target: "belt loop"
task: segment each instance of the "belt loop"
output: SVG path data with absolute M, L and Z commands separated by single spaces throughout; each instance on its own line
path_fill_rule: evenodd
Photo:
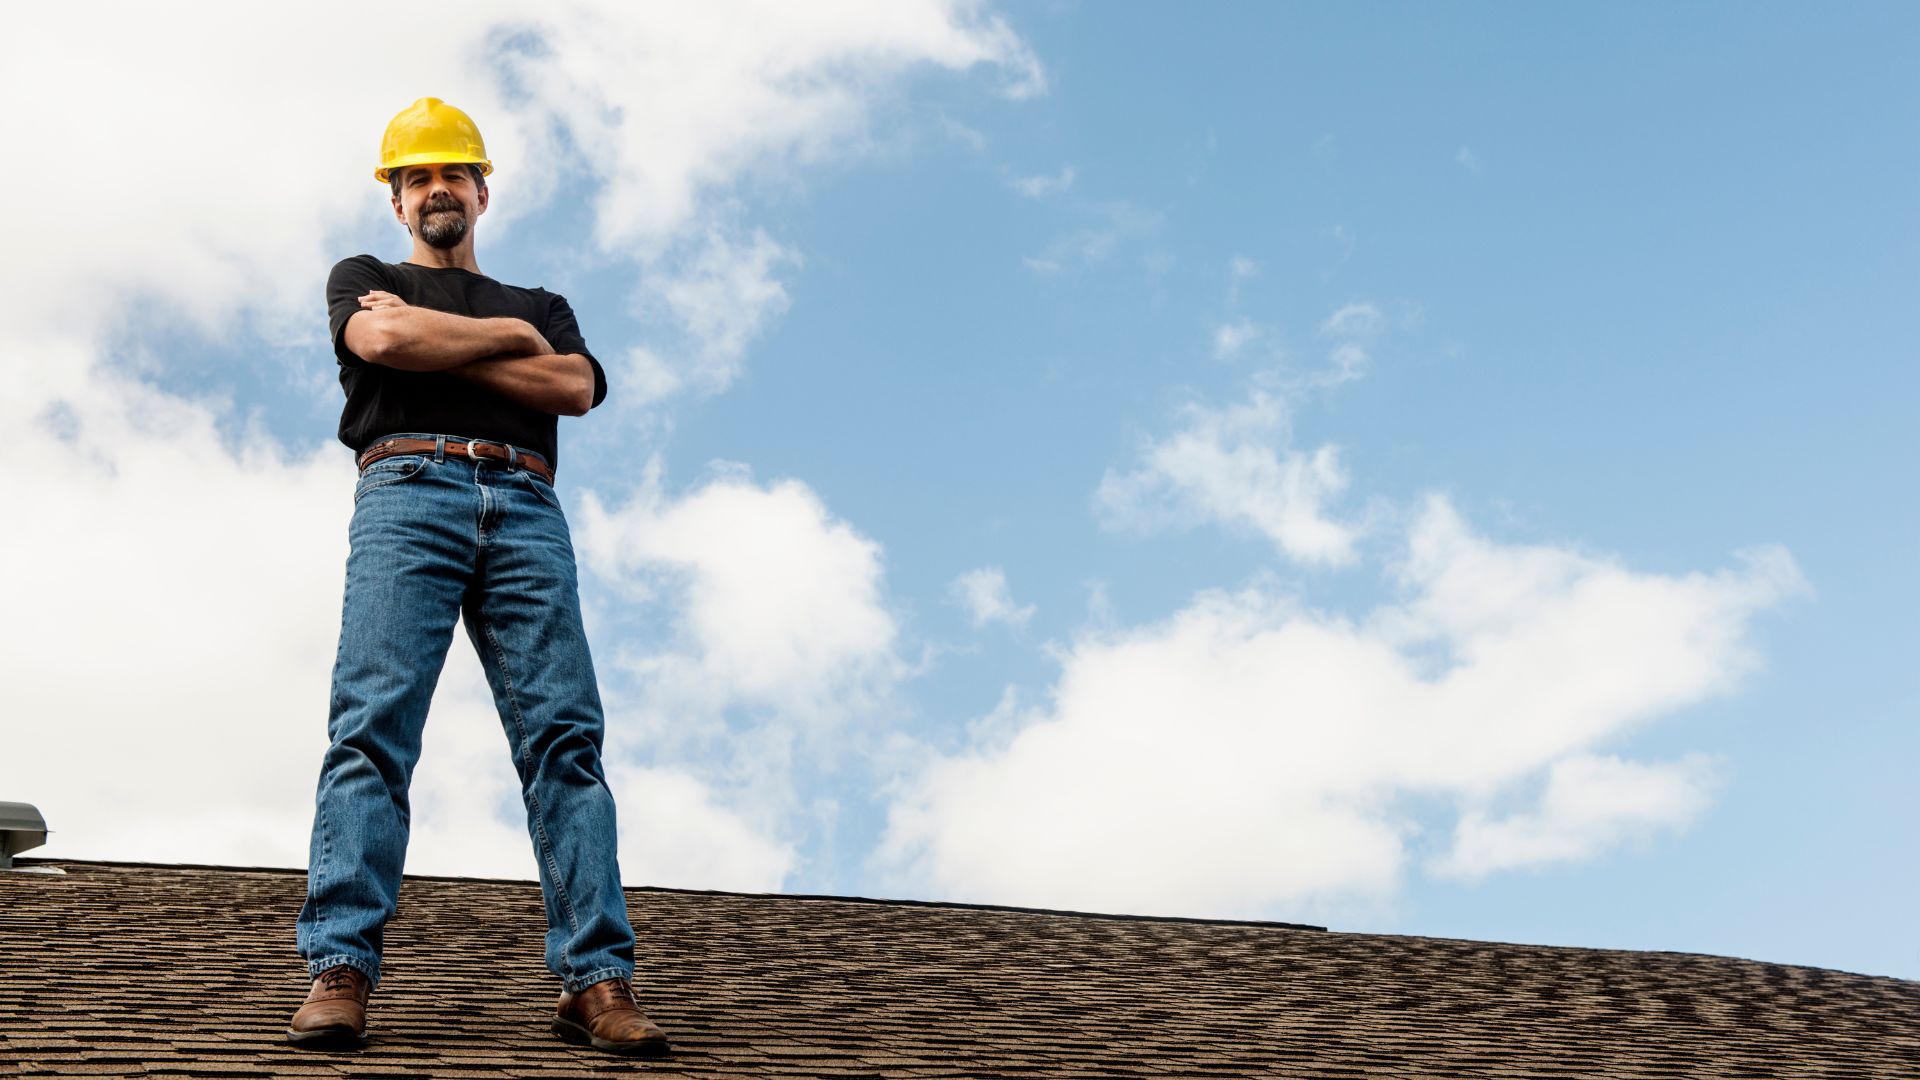
M 447 436 L 443 434 L 437 434 L 435 437 L 435 455 L 434 459 L 436 463 L 444 463 L 445 459 L 445 452 Z
M 518 460 L 517 450 L 511 443 L 505 445 L 508 452 L 508 468 L 510 474 L 518 469 L 517 458 Z

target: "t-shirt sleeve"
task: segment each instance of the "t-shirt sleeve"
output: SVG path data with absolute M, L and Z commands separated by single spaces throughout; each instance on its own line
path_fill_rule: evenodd
M 593 368 L 595 384 L 594 396 L 590 408 L 600 406 L 609 391 L 603 367 L 588 349 L 579 329 L 576 318 L 570 306 L 562 295 L 550 293 L 549 308 L 543 335 L 556 352 L 563 355 L 576 353 L 586 356 Z
M 329 275 L 326 289 L 331 337 L 338 362 L 345 366 L 364 366 L 367 362 L 349 349 L 344 338 L 344 331 L 349 317 L 362 310 L 357 298 L 372 290 L 396 292 L 385 264 L 372 255 L 358 255 L 337 262 Z

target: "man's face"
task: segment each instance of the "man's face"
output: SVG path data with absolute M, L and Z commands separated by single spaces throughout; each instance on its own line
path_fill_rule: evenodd
M 471 168 L 465 164 L 434 164 L 408 167 L 402 172 L 399 193 L 392 198 L 396 215 L 410 230 L 431 246 L 444 250 L 457 246 L 470 230 L 473 219 L 485 211 L 488 201 L 488 190 L 479 184 Z

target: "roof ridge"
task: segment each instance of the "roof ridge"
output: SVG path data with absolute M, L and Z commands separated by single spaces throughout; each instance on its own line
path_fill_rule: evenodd
M 875 897 L 836 894 L 759 892 L 646 885 L 626 885 L 625 889 L 685 895 L 730 896 L 743 898 L 841 902 L 887 906 L 992 911 L 1105 920 L 1252 927 L 1327 932 L 1327 926 L 1268 920 L 1085 911 L 972 902 Z M 15 865 L 77 864 L 108 867 L 214 871 L 284 875 L 307 874 L 306 868 L 115 860 L 43 857 L 16 857 Z M 402 878 L 426 881 L 485 883 L 538 886 L 537 879 L 406 873 Z

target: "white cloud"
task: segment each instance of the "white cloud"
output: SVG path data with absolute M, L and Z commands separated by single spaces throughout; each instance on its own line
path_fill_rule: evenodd
M 714 792 L 704 783 L 681 771 L 652 768 L 625 768 L 613 780 L 622 829 L 621 869 L 624 883 L 766 892 L 780 891 L 799 861 L 791 845 L 773 839 L 741 815 L 719 803 Z
M 993 566 L 974 569 L 961 575 L 952 582 L 949 588 L 949 597 L 967 612 L 974 627 L 979 628 L 993 622 L 1001 622 L 1014 627 L 1024 626 L 1036 611 L 1033 605 L 1018 606 L 1013 600 L 1002 568 Z
M 954 142 L 972 152 L 984 151 L 989 141 L 984 133 L 944 113 L 937 116 L 936 124 L 942 134 Z
M 1044 275 L 1055 275 L 1084 269 L 1107 261 L 1127 243 L 1145 237 L 1159 228 L 1161 216 L 1123 202 L 1112 202 L 1089 208 L 1089 214 L 1096 220 L 1090 225 L 1063 233 L 1050 240 L 1040 253 L 1024 258 L 1023 263 L 1032 272 Z
M 786 289 L 775 277 L 776 267 L 801 262 L 798 255 L 757 230 L 749 240 L 739 241 L 715 231 L 689 247 L 690 253 L 672 274 L 641 279 L 640 303 L 658 314 L 660 322 L 678 329 L 679 353 L 671 361 L 642 346 L 631 353 L 628 373 L 634 377 L 629 400 L 634 407 L 646 406 L 685 390 L 709 394 L 725 391 L 740 374 L 747 349 L 773 319 L 785 311 L 790 301 Z
M 1306 375 L 1304 384 L 1325 389 L 1363 377 L 1366 373 L 1370 360 L 1367 344 L 1380 335 L 1387 321 L 1379 308 L 1371 303 L 1353 302 L 1340 307 L 1321 325 L 1320 334 L 1337 340 L 1327 353 L 1328 367 Z
M 810 828 L 828 848 L 833 844 L 833 808 L 808 795 L 802 776 L 858 772 L 883 751 L 887 736 L 876 721 L 892 714 L 893 691 L 912 671 L 897 654 L 899 626 L 884 602 L 881 546 L 834 517 L 811 489 L 794 479 L 758 484 L 742 468 L 721 466 L 705 483 L 677 497 L 666 493 L 657 458 L 625 502 L 610 504 L 588 491 L 574 516 L 576 549 L 607 600 L 600 617 L 625 640 L 620 648 L 595 653 L 603 687 L 626 721 L 606 742 L 608 762 L 671 768 L 684 778 L 665 790 L 694 792 L 650 826 L 673 830 L 680 817 L 715 834 L 713 845 L 694 836 L 665 840 L 643 862 L 687 875 L 687 859 L 708 847 L 727 880 L 768 888 L 800 864 L 796 852 Z
M 1213 354 L 1216 359 L 1229 359 L 1239 354 L 1243 348 L 1261 334 L 1261 328 L 1247 319 L 1237 319 L 1216 327 L 1213 339 Z
M 1035 199 L 1039 199 L 1068 190 L 1075 180 L 1075 170 L 1070 166 L 1064 166 L 1058 174 L 1023 177 L 1015 177 L 1009 181 L 1009 186 L 1024 197 Z
M 1327 506 L 1348 484 L 1334 447 L 1325 445 L 1310 453 L 1285 448 L 1289 414 L 1283 399 L 1256 387 L 1244 403 L 1217 410 L 1191 404 L 1183 410 L 1184 424 L 1177 432 L 1148 444 L 1141 453 L 1142 463 L 1130 472 L 1107 471 L 1095 495 L 1095 507 L 1105 527 L 1143 531 L 1190 528 L 1211 523 L 1256 529 L 1287 557 L 1308 563 L 1337 566 L 1352 562 L 1359 528 L 1330 518 Z
M 1498 544 L 1470 533 L 1445 501 L 1435 497 L 1405 528 L 1405 555 L 1391 568 L 1405 595 L 1357 620 L 1300 607 L 1269 585 L 1200 594 L 1174 615 L 1152 625 L 1088 633 L 1064 649 L 1049 705 L 1024 712 L 1014 735 L 933 761 L 897 795 L 883 854 L 908 887 L 955 898 L 1087 909 L 1230 916 L 1292 914 L 1335 903 L 1390 896 L 1406 872 L 1419 827 L 1406 800 L 1450 802 L 1468 814 L 1449 872 L 1482 871 L 1594 854 L 1643 826 L 1684 823 L 1701 788 L 1692 763 L 1674 770 L 1593 762 L 1591 748 L 1698 701 L 1729 692 L 1753 662 L 1744 640 L 1752 617 L 1801 586 L 1790 558 L 1775 548 L 1745 556 L 1735 570 L 1677 576 L 1635 573 L 1608 561 L 1561 549 Z M 1469 816 L 1495 792 L 1545 772 L 1549 794 L 1536 818 L 1489 824 Z
M 1482 160 L 1468 147 L 1462 144 L 1453 157 L 1454 162 L 1469 171 L 1477 173 L 1483 170 Z
M 530 93 L 530 104 L 584 152 L 566 156 L 601 182 L 596 201 L 606 249 L 652 245 L 681 233 L 689 223 L 712 213 L 715 195 L 746 177 L 773 177 L 861 149 L 882 82 L 928 64 L 956 71 L 992 64 L 1011 74 L 1014 97 L 1045 90 L 1036 58 L 1001 19 L 972 5 L 937 2 L 784 4 L 770 1 L 745 5 L 568 6 L 560 18 L 535 24 L 543 47 L 511 50 L 508 71 Z
M 1717 780 L 1712 762 L 1700 754 L 1669 764 L 1641 764 L 1606 756 L 1580 755 L 1557 761 L 1547 770 L 1546 786 L 1537 811 L 1494 820 L 1477 808 L 1463 813 L 1456 827 L 1453 848 L 1431 864 L 1436 875 L 1472 879 L 1512 868 L 1584 859 L 1631 838 L 1686 827 L 1706 808 Z
M 1365 339 L 1377 335 L 1384 325 L 1384 318 L 1378 307 L 1370 303 L 1354 302 L 1345 305 L 1335 311 L 1322 325 L 1321 332 L 1332 336 L 1353 339 Z
M 624 363 L 609 373 L 610 384 L 617 379 L 622 391 L 622 399 L 638 406 L 660 402 L 680 392 L 688 382 L 688 369 L 698 370 L 698 359 L 678 365 L 660 355 L 655 349 L 645 346 L 635 346 L 627 350 Z M 729 380 L 737 373 L 717 364 L 715 372 Z
M 1227 304 L 1238 304 L 1243 284 L 1259 273 L 1260 264 L 1255 260 L 1242 254 L 1231 257 L 1228 263 L 1228 287 Z
M 1349 342 L 1335 346 L 1328 354 L 1329 367 L 1313 376 L 1312 382 L 1322 386 L 1331 386 L 1357 379 L 1363 376 L 1366 372 L 1370 357 L 1366 350 L 1359 345 Z
M 799 722 L 831 724 L 859 710 L 901 674 L 894 650 L 899 628 L 883 603 L 881 547 L 832 515 L 807 484 L 787 479 L 763 486 L 737 471 L 725 472 L 678 499 L 664 493 L 657 464 L 624 505 L 608 506 L 595 492 L 585 494 L 575 520 L 582 561 L 616 589 L 636 598 L 672 597 L 676 613 L 673 645 L 626 661 L 660 700 L 704 716 L 740 703 L 776 711 Z
M 1357 237 L 1342 224 L 1333 224 L 1325 230 L 1326 237 L 1332 242 L 1339 253 L 1339 262 L 1344 263 L 1351 260 L 1357 248 Z
M 0 649 L 11 700 L 0 790 L 41 807 L 55 833 L 49 850 L 154 859 L 218 856 L 244 862 L 305 863 L 305 837 L 325 734 L 328 676 L 337 638 L 353 472 L 332 452 L 289 455 L 263 431 L 223 438 L 212 410 L 105 372 L 85 377 L 87 351 L 64 341 L 31 352 L 46 377 L 0 399 L 0 425 L 20 434 L 0 483 L 0 498 L 22 511 L 0 533 L 0 559 L 22 571 L 11 575 Z M 54 409 L 34 409 L 43 394 Z

